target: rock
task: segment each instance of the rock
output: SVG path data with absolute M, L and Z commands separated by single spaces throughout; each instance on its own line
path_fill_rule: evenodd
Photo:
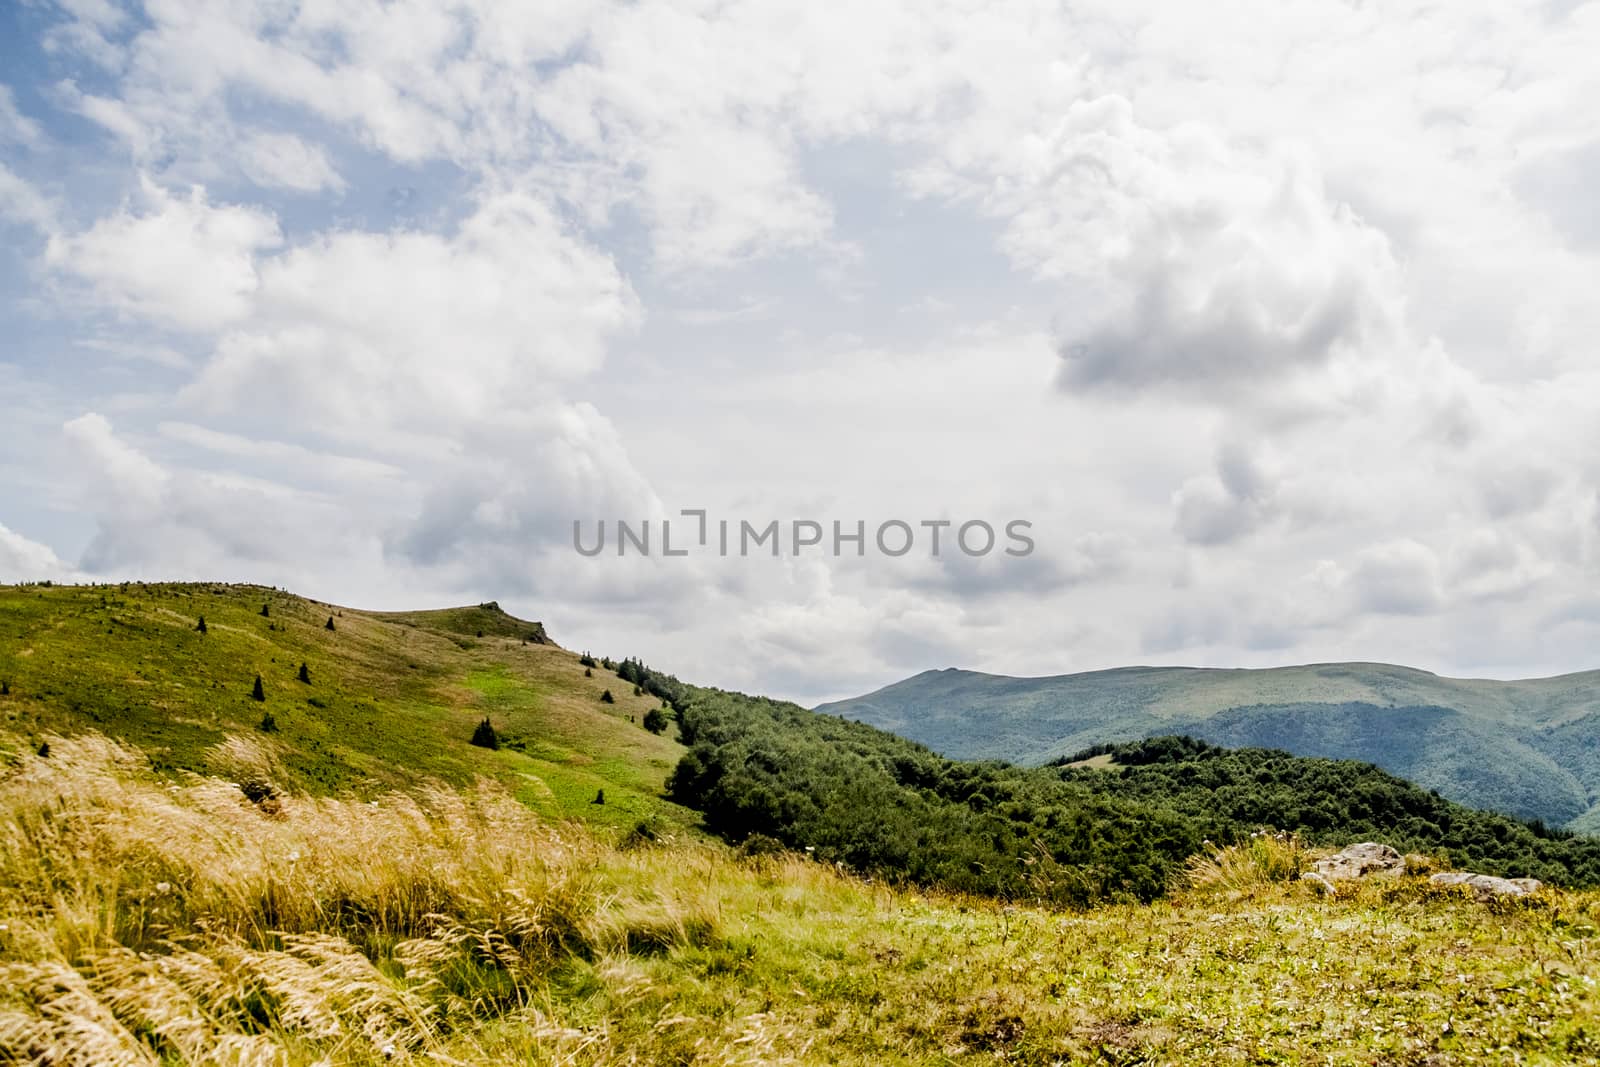
M 1543 885 L 1538 879 L 1524 878 L 1510 879 L 1470 872 L 1440 872 L 1429 879 L 1430 885 L 1439 886 L 1464 885 L 1471 888 L 1479 901 L 1487 901 L 1502 897 L 1521 897 L 1538 891 Z
M 1308 884 L 1313 888 L 1326 895 L 1333 895 L 1336 891 L 1335 885 L 1320 873 L 1308 872 L 1300 876 L 1300 881 Z
M 1329 883 L 1362 878 L 1375 874 L 1400 873 L 1405 870 L 1405 861 L 1394 848 L 1371 841 L 1352 845 L 1331 856 L 1312 862 L 1312 873 Z

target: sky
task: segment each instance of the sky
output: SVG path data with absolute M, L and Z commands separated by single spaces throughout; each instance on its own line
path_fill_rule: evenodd
M 811 2 L 371 0 L 0 0 L 0 580 L 248 580 L 351 606 L 394 610 L 496 600 L 569 647 L 642 659 L 684 679 L 812 702 L 857 694 L 932 667 L 1047 675 L 1131 664 L 1250 666 L 1361 659 L 1469 676 L 1519 677 L 1600 668 L 1600 213 L 1600 3 L 1071 0 L 881 0 L 848 8 Z M 781 552 L 660 554 L 661 522 L 679 544 L 698 519 L 783 525 Z M 580 555 L 572 533 L 652 521 L 655 553 Z M 867 530 L 865 548 L 792 545 L 796 520 Z M 980 520 L 1003 532 L 991 553 L 952 550 L 951 532 Z M 916 538 L 903 556 L 879 551 L 873 531 L 899 519 Z M 1002 552 L 1010 521 L 1026 521 L 1031 554 Z

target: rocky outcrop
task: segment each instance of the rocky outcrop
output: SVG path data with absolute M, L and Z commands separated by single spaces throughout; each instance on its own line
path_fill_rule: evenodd
M 1403 873 L 1406 866 L 1404 858 L 1390 846 L 1373 842 L 1365 842 L 1349 846 L 1337 853 L 1313 862 L 1311 874 L 1328 883 L 1364 878 L 1374 874 Z
M 1429 881 L 1432 886 L 1448 886 L 1461 885 L 1469 887 L 1480 902 L 1505 897 L 1521 897 L 1538 891 L 1543 886 L 1539 880 L 1531 878 L 1518 878 L 1510 879 L 1470 872 L 1442 872 L 1432 876 Z

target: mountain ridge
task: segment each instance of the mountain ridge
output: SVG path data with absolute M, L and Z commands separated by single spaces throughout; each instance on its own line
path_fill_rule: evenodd
M 1022 678 L 960 668 L 933 668 L 858 697 L 819 704 L 816 711 L 852 718 L 909 737 L 951 757 L 1043 764 L 1093 745 L 1179 732 L 1222 745 L 1282 748 L 1295 754 L 1365 760 L 1469 805 L 1496 809 L 1585 832 L 1600 832 L 1600 670 L 1518 679 L 1455 678 L 1400 664 L 1363 661 L 1332 661 L 1265 668 L 1134 666 Z

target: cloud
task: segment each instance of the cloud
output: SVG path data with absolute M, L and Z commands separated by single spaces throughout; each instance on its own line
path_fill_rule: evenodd
M 282 236 L 274 216 L 259 209 L 238 205 L 212 205 L 202 188 L 194 187 L 185 198 L 176 198 L 146 179 L 141 185 L 142 211 L 127 205 L 80 233 L 52 235 L 44 259 L 58 273 L 86 284 L 96 301 L 113 309 L 183 331 L 213 331 L 246 314 L 258 283 L 258 256 L 281 245 Z
M 345 189 L 345 183 L 333 167 L 322 149 L 290 134 L 276 133 L 261 133 L 250 136 L 240 147 L 241 166 L 259 186 L 282 188 L 301 193 L 314 193 L 324 190 L 339 191 Z
M 38 123 L 22 114 L 16 106 L 14 94 L 9 86 L 0 83 L 0 145 L 13 144 L 25 147 L 37 146 L 43 142 L 44 136 Z
M 1277 514 L 1277 480 L 1269 471 L 1261 457 L 1238 442 L 1229 442 L 1219 451 L 1214 475 L 1188 479 L 1173 496 L 1175 527 L 1188 543 L 1205 546 L 1225 545 L 1255 531 Z
M 549 205 L 535 198 L 508 194 L 486 198 L 450 235 L 401 230 L 386 234 L 332 232 L 263 263 L 247 315 L 220 338 L 216 354 L 186 395 L 210 412 L 259 412 L 263 406 L 333 436 L 394 427 L 439 431 L 499 412 L 541 407 L 553 385 L 574 381 L 599 366 L 608 340 L 633 328 L 638 316 L 637 299 L 611 259 L 569 232 Z
M 1434 550 L 1412 539 L 1399 539 L 1363 550 L 1346 580 L 1356 610 L 1393 615 L 1422 615 L 1439 611 L 1445 604 L 1440 563 Z
M 47 580 L 59 580 L 70 577 L 71 569 L 47 546 L 28 539 L 0 523 L 0 581 L 15 582 Z
M 52 200 L 40 192 L 31 184 L 16 174 L 0 161 L 0 220 L 6 220 L 27 225 L 43 233 L 54 227 L 58 208 Z

